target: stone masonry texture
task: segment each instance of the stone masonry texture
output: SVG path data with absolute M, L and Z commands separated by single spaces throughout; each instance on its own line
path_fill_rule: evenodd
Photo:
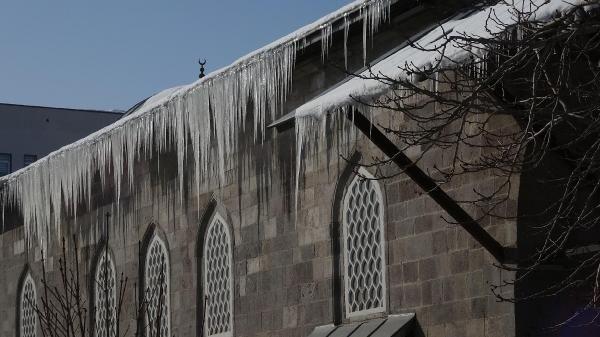
M 352 321 L 343 315 L 343 279 L 334 277 L 343 262 L 343 254 L 334 257 L 334 228 L 341 220 L 340 205 L 335 200 L 336 193 L 349 182 L 340 178 L 350 165 L 333 149 L 323 149 L 305 160 L 297 194 L 294 189 L 295 155 L 294 129 L 274 130 L 263 144 L 254 145 L 251 141 L 242 148 L 250 159 L 242 179 L 238 173 L 243 162 L 233 163 L 224 185 L 197 190 L 191 185 L 182 198 L 176 190 L 179 183 L 172 155 L 160 155 L 160 165 L 156 158 L 136 163 L 134 188 L 125 190 L 119 204 L 105 192 L 95 191 L 97 201 L 91 210 L 85 210 L 75 218 L 64 218 L 61 226 L 65 237 L 77 236 L 85 285 L 90 285 L 94 258 L 100 248 L 106 212 L 110 212 L 108 245 L 115 259 L 117 275 L 127 278 L 129 287 L 125 294 L 121 330 L 129 326 L 131 336 L 134 329 L 134 302 L 133 285 L 140 285 L 139 264 L 141 243 L 151 223 L 167 241 L 170 263 L 170 292 L 172 335 L 179 337 L 197 336 L 203 312 L 199 298 L 202 270 L 198 270 L 198 252 L 202 247 L 202 218 L 209 204 L 228 222 L 233 237 L 233 336 L 306 336 L 317 326 L 334 322 L 335 317 L 341 317 L 341 323 Z M 384 196 L 384 215 L 387 288 L 386 292 L 387 312 L 376 316 L 409 312 L 416 313 L 415 336 L 490 336 L 507 337 L 515 335 L 513 305 L 506 303 L 498 303 L 488 287 L 513 276 L 493 266 L 494 259 L 458 225 L 449 224 L 447 214 L 404 174 L 397 174 L 392 178 L 379 180 Z M 28 264 L 40 293 L 42 252 L 34 244 L 28 249 L 22 226 L 0 235 L 0 336 L 17 336 L 18 279 Z M 292 109 L 326 89 L 343 77 L 336 68 L 322 66 L 319 51 L 309 52 L 298 60 L 293 88 L 286 107 Z M 398 28 L 417 30 L 430 19 L 416 16 L 405 23 L 394 22 L 377 36 L 370 57 L 374 58 L 402 41 L 395 32 Z M 473 189 L 484 189 L 495 184 L 494 176 L 481 173 L 462 177 L 443 186 L 446 192 L 458 199 L 473 197 Z M 483 224 L 486 230 L 505 246 L 516 242 L 515 225 L 509 221 L 491 220 Z M 382 155 L 363 135 L 345 144 L 347 154 L 358 153 L 363 163 Z M 61 238 L 53 238 L 51 247 L 45 256 L 49 282 L 57 282 Z M 362 63 L 361 32 L 357 31 L 350 40 L 350 63 L 357 67 Z M 442 150 L 426 158 L 418 164 L 425 170 L 435 164 L 445 164 Z M 331 63 L 343 60 L 341 43 L 335 42 L 329 56 Z M 505 208 L 508 215 L 515 212 L 516 200 L 512 196 Z M 334 296 L 337 286 L 341 289 L 341 298 Z M 378 118 L 399 118 L 382 113 Z M 384 173 L 399 173 L 392 166 Z M 91 301 L 87 287 L 83 294 Z

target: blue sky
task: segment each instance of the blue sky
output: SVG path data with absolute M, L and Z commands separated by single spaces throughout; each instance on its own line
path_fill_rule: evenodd
M 0 102 L 11 103 L 97 109 L 126 109 L 142 99 L 162 89 L 194 81 L 198 74 L 198 58 L 206 58 L 208 72 L 229 64 L 244 55 L 346 4 L 351 0 L 239 0 L 219 1 L 197 0 L 106 0 L 96 1 L 70 0 L 1 0 L 0 5 Z

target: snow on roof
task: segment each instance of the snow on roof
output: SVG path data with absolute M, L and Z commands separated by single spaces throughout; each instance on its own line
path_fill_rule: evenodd
M 391 85 L 372 77 L 379 76 L 383 78 L 402 79 L 407 80 L 410 76 L 402 68 L 406 66 L 418 69 L 425 69 L 437 63 L 442 57 L 441 66 L 460 63 L 478 51 L 468 52 L 462 47 L 454 43 L 447 46 L 442 55 L 438 50 L 441 44 L 445 42 L 444 33 L 448 36 L 470 36 L 486 38 L 498 33 L 521 18 L 517 18 L 513 8 L 523 8 L 527 6 L 532 9 L 539 5 L 529 20 L 542 20 L 547 19 L 557 13 L 564 13 L 574 8 L 574 6 L 587 3 L 585 0 L 575 0 L 571 1 L 561 0 L 518 0 L 512 5 L 501 3 L 466 15 L 461 14 L 436 27 L 415 40 L 414 44 L 420 49 L 407 44 L 395 52 L 382 58 L 368 69 L 360 72 L 358 76 L 352 76 L 331 90 L 297 108 L 295 112 L 295 118 L 312 117 L 320 119 L 324 114 L 343 106 L 353 105 L 358 97 L 363 99 L 384 94 L 389 89 Z M 495 20 L 488 20 L 491 16 Z
M 177 86 L 163 90 L 147 99 L 141 106 L 136 108 L 135 111 L 148 111 L 155 107 L 165 103 L 176 95 L 182 94 L 186 91 L 192 89 L 195 85 L 219 76 L 225 75 L 228 71 L 235 70 L 239 67 L 243 67 L 245 63 L 253 61 L 256 56 L 271 50 L 276 49 L 284 45 L 295 42 L 317 32 L 325 31 L 331 33 L 330 28 L 332 23 L 340 19 L 345 18 L 351 13 L 359 10 L 364 11 L 366 15 L 370 4 L 377 13 L 387 13 L 385 14 L 376 14 L 384 16 L 380 19 L 385 19 L 389 12 L 389 6 L 399 0 L 355 0 L 340 8 L 324 16 L 310 24 L 304 26 L 287 35 L 280 38 L 258 49 L 253 51 L 238 59 L 231 64 L 215 71 L 189 85 L 183 85 Z M 375 21 L 375 25 L 380 24 Z M 326 34 L 323 38 L 327 39 Z M 327 42 L 323 45 L 328 46 Z
M 177 86 L 163 90 L 143 101 L 141 105 L 134 110 L 137 111 L 149 111 L 156 107 L 163 105 L 171 99 L 181 90 L 187 90 L 191 85 L 181 85 Z
M 194 180 L 198 189 L 209 181 L 223 181 L 228 157 L 237 151 L 237 137 L 246 118 L 248 97 L 252 97 L 255 140 L 265 127 L 267 118 L 273 119 L 282 107 L 290 87 L 297 50 L 303 40 L 313 33 L 321 33 L 322 48 L 327 49 L 332 32 L 331 25 L 338 20 L 344 19 L 344 24 L 349 25 L 348 15 L 357 13 L 371 35 L 389 18 L 391 3 L 398 0 L 356 0 L 336 11 L 272 43 L 241 58 L 235 62 L 198 80 L 191 84 L 164 90 L 148 99 L 141 106 L 114 123 L 78 141 L 53 152 L 27 167 L 0 178 L 0 206 L 4 225 L 4 211 L 12 204 L 22 211 L 26 238 L 36 237 L 43 249 L 51 229 L 60 236 L 60 225 L 63 212 L 77 216 L 77 203 L 91 203 L 92 176 L 99 171 L 102 186 L 106 186 L 106 172 L 112 172 L 113 176 L 116 204 L 119 200 L 124 172 L 128 172 L 130 185 L 135 181 L 133 165 L 136 158 L 150 156 L 155 152 L 162 153 L 173 148 L 176 153 L 179 178 L 179 192 L 183 197 L 183 163 L 188 154 L 187 147 L 191 144 L 193 156 L 187 159 L 193 162 L 195 170 Z M 207 132 L 212 125 L 218 125 L 216 132 Z M 367 48 L 366 38 L 363 38 L 363 48 Z

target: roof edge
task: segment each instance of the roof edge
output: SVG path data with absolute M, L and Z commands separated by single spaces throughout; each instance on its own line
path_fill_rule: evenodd
M 85 112 L 102 113 L 119 115 L 123 115 L 125 111 L 114 111 L 94 109 L 81 108 L 74 108 L 58 107 L 52 106 L 34 105 L 26 104 L 10 103 L 6 103 L 0 102 L 0 106 L 4 106 L 25 107 L 29 108 L 52 109 L 56 110 L 79 111 Z

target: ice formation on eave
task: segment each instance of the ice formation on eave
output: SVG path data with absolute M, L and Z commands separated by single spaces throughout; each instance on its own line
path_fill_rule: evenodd
M 389 90 L 389 85 L 381 81 L 368 78 L 379 75 L 388 78 L 410 80 L 409 75 L 405 73 L 401 66 L 405 66 L 421 69 L 437 64 L 441 57 L 440 67 L 452 66 L 468 60 L 470 56 L 486 57 L 478 54 L 477 48 L 467 52 L 464 47 L 455 43 L 447 45 L 442 55 L 438 48 L 441 43 L 446 40 L 444 33 L 449 37 L 454 36 L 469 36 L 485 38 L 501 32 L 508 25 L 515 23 L 517 19 L 511 9 L 533 4 L 540 7 L 533 14 L 530 20 L 545 20 L 558 13 L 564 13 L 572 10 L 574 6 L 589 3 L 585 0 L 576 0 L 572 1 L 560 0 L 516 0 L 512 6 L 508 6 L 502 3 L 476 12 L 467 16 L 451 20 L 432 30 L 413 43 L 421 49 L 410 46 L 405 47 L 384 58 L 357 76 L 352 78 L 333 89 L 297 108 L 295 112 L 295 118 L 310 117 L 320 119 L 327 113 L 339 108 L 357 103 L 352 97 L 368 98 L 380 95 Z M 495 20 L 487 20 L 491 16 Z
M 358 10 L 370 33 L 376 31 L 381 22 L 389 16 L 391 0 L 358 0 L 325 17 L 286 36 L 189 85 L 168 89 L 150 98 L 131 114 L 83 139 L 57 150 L 27 167 L 0 179 L 0 200 L 3 226 L 5 209 L 13 205 L 22 211 L 26 238 L 36 238 L 43 249 L 48 237 L 60 237 L 60 224 L 65 212 L 76 217 L 78 203 L 91 204 L 93 174 L 100 171 L 101 187 L 106 187 L 106 172 L 112 172 L 113 176 L 116 204 L 120 198 L 124 171 L 128 173 L 128 183 L 135 183 L 133 166 L 136 158 L 143 158 L 172 149 L 176 151 L 179 174 L 179 192 L 183 193 L 183 165 L 185 160 L 193 160 L 196 188 L 215 177 L 223 181 L 228 156 L 237 152 L 238 137 L 248 112 L 248 102 L 252 103 L 254 138 L 258 143 L 265 130 L 267 120 L 272 120 L 282 107 L 291 84 L 292 74 L 299 42 L 310 34 L 321 31 L 326 40 L 323 44 L 325 58 L 330 44 L 332 22 Z M 192 158 L 187 158 L 188 142 L 191 147 Z
M 476 47 L 469 51 L 454 43 L 445 46 L 443 53 L 439 51 L 440 44 L 445 41 L 444 34 L 448 36 L 468 36 L 485 38 L 501 32 L 509 26 L 524 18 L 517 18 L 511 8 L 521 8 L 525 11 L 533 11 L 533 14 L 525 19 L 540 21 L 547 20 L 558 14 L 563 14 L 573 10 L 574 6 L 589 4 L 591 0 L 574 0 L 569 2 L 565 0 L 514 0 L 510 6 L 502 3 L 469 14 L 463 13 L 426 33 L 412 44 L 421 48 L 416 48 L 410 44 L 392 53 L 362 72 L 296 109 L 294 113 L 297 151 L 296 176 L 296 196 L 298 192 L 298 179 L 301 169 L 300 158 L 318 158 L 314 154 L 321 149 L 323 141 L 331 131 L 331 127 L 337 123 L 344 124 L 336 130 L 355 130 L 344 126 L 349 123 L 346 117 L 347 113 L 353 114 L 359 108 L 371 118 L 372 111 L 366 104 L 358 103 L 384 94 L 390 90 L 390 85 L 383 80 L 377 80 L 372 77 L 398 79 L 412 81 L 411 75 L 407 74 L 404 69 L 430 69 L 434 64 L 441 68 L 452 67 L 469 62 L 470 57 L 486 58 Z M 348 140 L 353 136 L 346 136 Z M 362 23 L 367 25 L 367 20 Z

